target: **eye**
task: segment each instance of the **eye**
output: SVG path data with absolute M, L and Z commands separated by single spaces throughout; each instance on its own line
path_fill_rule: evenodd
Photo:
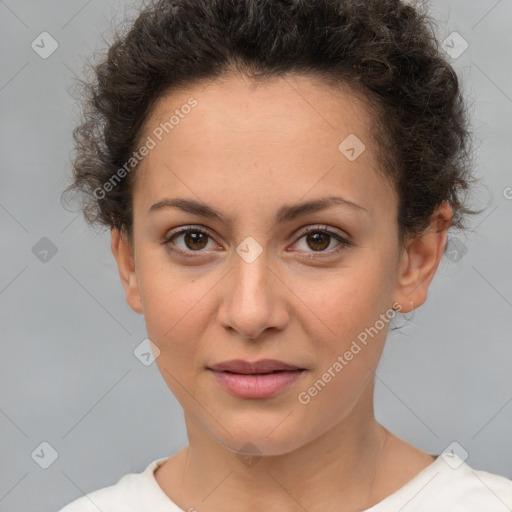
M 302 235 L 296 243 L 300 245 L 300 241 L 304 239 L 304 251 L 309 253 L 308 248 L 312 249 L 313 254 L 309 254 L 305 257 L 314 258 L 336 254 L 353 243 L 336 232 L 330 230 L 324 225 L 317 225 L 306 229 L 301 232 Z M 166 237 L 162 243 L 167 246 L 170 250 L 185 256 L 198 256 L 208 248 L 208 241 L 213 240 L 212 236 L 205 230 L 198 227 L 190 226 L 186 226 L 178 229 L 172 232 Z M 332 243 L 333 239 L 339 243 L 333 249 L 327 250 Z M 320 253 L 318 256 L 313 253 Z
M 169 249 L 185 256 L 196 256 L 192 253 L 198 253 L 205 252 L 203 249 L 207 248 L 208 241 L 212 239 L 211 235 L 206 231 L 200 228 L 191 226 L 187 226 L 174 231 L 167 236 L 163 242 Z M 181 242 L 175 242 L 181 238 Z
M 304 240 L 302 245 L 305 249 L 306 252 L 311 252 L 306 249 L 311 248 L 313 253 L 321 253 L 320 256 L 336 254 L 353 243 L 336 232 L 326 229 L 326 225 L 320 226 L 321 225 L 308 228 L 302 232 L 302 235 L 296 243 L 300 245 L 300 241 Z M 333 239 L 339 243 L 333 249 L 327 250 L 332 243 Z M 309 254 L 305 257 L 314 258 L 319 257 L 314 254 Z

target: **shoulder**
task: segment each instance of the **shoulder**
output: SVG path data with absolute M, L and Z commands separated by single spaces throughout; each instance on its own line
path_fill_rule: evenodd
M 98 512 L 98 510 L 105 512 L 115 512 L 123 510 L 128 512 L 133 510 L 133 499 L 137 494 L 137 489 L 142 488 L 142 473 L 130 473 L 125 475 L 115 484 L 92 491 L 70 503 L 58 512 Z
M 153 476 L 153 471 L 167 459 L 165 458 L 152 461 L 142 473 L 129 473 L 123 476 L 117 483 L 88 493 L 65 506 L 58 512 L 98 512 L 99 509 L 103 512 L 138 512 L 148 506 L 159 505 L 166 497 L 156 483 Z
M 455 455 L 444 454 L 435 461 L 444 464 L 440 467 L 438 475 L 439 481 L 435 487 L 441 501 L 443 499 L 450 504 L 452 512 L 463 510 L 467 512 L 485 510 L 489 512 L 503 512 L 512 510 L 512 481 L 503 476 L 476 469 L 467 464 Z
M 512 508 L 512 481 L 502 476 L 473 468 L 454 454 L 448 454 L 444 453 L 403 487 L 376 506 L 371 508 L 366 512 L 387 512 L 393 509 L 402 507 L 409 512 L 476 512 L 510 512 Z

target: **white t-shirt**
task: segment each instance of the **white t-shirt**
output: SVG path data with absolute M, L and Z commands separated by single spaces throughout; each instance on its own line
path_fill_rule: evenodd
M 400 489 L 364 512 L 510 512 L 512 508 L 512 481 L 504 477 L 483 471 L 473 469 L 454 454 L 443 454 Z M 124 476 L 114 485 L 97 490 L 77 499 L 63 508 L 59 512 L 143 512 L 184 512 L 163 491 L 156 480 L 153 473 L 168 458 L 161 458 L 150 463 L 142 473 L 131 473 Z

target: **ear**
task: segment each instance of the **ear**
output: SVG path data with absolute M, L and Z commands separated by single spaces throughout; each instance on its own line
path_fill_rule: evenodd
M 125 292 L 127 303 L 136 313 L 143 314 L 142 304 L 141 302 L 135 270 L 134 259 L 130 245 L 126 239 L 126 235 L 120 233 L 117 228 L 111 228 L 111 249 L 117 263 L 120 279 Z
M 400 259 L 394 302 L 402 305 L 400 312 L 405 313 L 409 312 L 423 304 L 427 298 L 428 288 L 434 276 L 445 250 L 447 241 L 447 229 L 451 224 L 453 213 L 452 208 L 447 202 L 443 202 L 435 211 L 426 230 L 420 236 L 409 239 Z

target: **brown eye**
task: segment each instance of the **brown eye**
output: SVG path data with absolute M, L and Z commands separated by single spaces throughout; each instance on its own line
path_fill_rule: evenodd
M 316 227 L 305 230 L 302 235 L 296 243 L 299 246 L 300 252 L 305 252 L 308 258 L 313 258 L 333 255 L 352 245 L 351 241 L 343 237 L 339 234 L 324 228 L 324 226 L 316 226 Z M 334 247 L 329 249 L 332 241 L 339 242 Z M 318 255 L 313 254 L 318 252 Z
M 324 232 L 315 232 L 307 235 L 306 238 L 308 244 L 313 250 L 318 251 L 323 251 L 329 246 L 332 236 L 327 234 Z
M 183 240 L 187 248 L 194 250 L 198 250 L 203 249 L 206 245 L 208 236 L 200 232 L 194 232 L 188 231 L 183 234 L 184 236 Z
M 194 252 L 200 253 L 204 251 L 211 239 L 209 233 L 201 229 L 192 227 L 186 227 L 172 233 L 162 242 L 171 250 L 184 255 L 193 255 Z

